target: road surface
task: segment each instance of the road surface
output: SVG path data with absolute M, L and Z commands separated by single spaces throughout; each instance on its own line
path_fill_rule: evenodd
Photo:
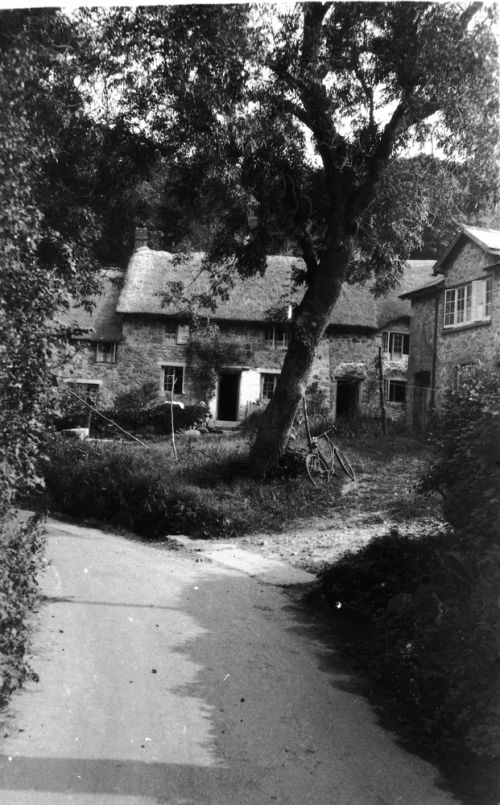
M 0 805 L 254 805 L 449 805 L 457 801 L 440 785 L 436 769 L 402 749 L 393 736 L 381 728 L 365 700 L 348 691 L 348 679 L 334 668 L 332 653 L 279 585 L 308 579 L 289 567 L 240 550 L 207 545 L 207 555 L 163 550 L 100 531 L 51 521 L 49 525 L 49 566 L 43 581 L 46 599 L 40 611 L 34 647 L 34 666 L 41 680 L 15 695 L 0 748 Z

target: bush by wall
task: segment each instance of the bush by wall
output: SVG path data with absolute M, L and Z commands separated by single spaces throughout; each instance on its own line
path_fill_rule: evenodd
M 450 524 L 448 530 L 415 539 L 392 535 L 375 540 L 358 553 L 346 556 L 322 574 L 318 593 L 342 636 L 342 646 L 379 690 L 398 702 L 416 739 L 426 744 L 440 759 L 466 769 L 482 763 L 494 769 L 493 777 L 483 789 L 471 773 L 467 785 L 477 785 L 467 802 L 497 804 L 499 795 L 500 733 L 500 544 L 500 486 L 499 482 L 500 418 L 500 396 L 497 376 L 476 366 L 465 371 L 447 400 L 433 436 L 440 457 L 424 479 L 423 488 L 443 493 L 443 510 Z
M 121 407 L 102 409 L 102 414 L 124 429 L 134 434 L 143 432 L 160 435 L 171 434 L 171 404 L 167 402 L 153 406 L 140 408 L 136 407 L 127 408 Z M 191 427 L 202 421 L 206 413 L 206 407 L 199 405 L 190 405 L 183 408 L 174 404 L 173 411 L 174 431 Z M 88 410 L 80 403 L 69 410 L 54 423 L 57 430 L 82 426 L 88 423 Z M 91 418 L 91 435 L 95 438 L 115 438 L 120 435 L 116 428 L 94 413 Z
M 22 523 L 12 514 L 4 517 L 0 523 L 0 706 L 4 705 L 11 693 L 29 678 L 36 678 L 30 668 L 27 652 L 29 641 L 31 612 L 38 598 L 37 575 L 43 564 L 43 554 L 44 544 L 43 529 L 39 520 L 34 518 Z

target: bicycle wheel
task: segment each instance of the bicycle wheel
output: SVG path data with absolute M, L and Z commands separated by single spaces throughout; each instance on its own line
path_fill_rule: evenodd
M 352 481 L 356 480 L 355 472 L 345 454 L 337 448 L 334 448 L 335 457 L 344 471 Z
M 306 457 L 305 462 L 308 475 L 313 485 L 317 486 L 319 485 L 329 478 L 329 468 L 323 459 L 316 453 L 309 453 Z

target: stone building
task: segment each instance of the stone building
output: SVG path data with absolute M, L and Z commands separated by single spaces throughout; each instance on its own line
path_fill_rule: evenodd
M 463 367 L 480 362 L 498 370 L 500 362 L 500 231 L 464 226 L 456 235 L 435 265 L 433 278 L 422 286 L 402 294 L 402 299 L 411 301 L 411 318 L 407 420 L 409 425 L 418 430 L 425 428 L 429 410 L 441 407 L 444 392 L 453 386 Z
M 265 275 L 236 280 L 226 299 L 219 300 L 215 310 L 197 310 L 201 327 L 217 325 L 217 334 L 202 340 L 190 321 L 185 305 L 167 303 L 164 294 L 181 282 L 190 297 L 208 291 L 208 276 L 201 271 L 203 254 L 194 254 L 184 257 L 154 250 L 139 241 L 124 274 L 111 269 L 103 273 L 102 289 L 91 317 L 82 310 L 73 310 L 68 323 L 74 330 L 74 355 L 62 374 L 65 381 L 77 385 L 84 394 L 98 393 L 103 404 L 111 404 L 119 395 L 148 386 L 156 391 L 158 399 L 170 399 L 172 393 L 177 402 L 192 403 L 206 401 L 215 421 L 239 421 L 256 407 L 265 405 L 272 396 L 283 362 L 293 318 L 293 307 L 300 297 L 292 283 L 293 271 L 304 267 L 299 257 L 269 256 Z M 344 286 L 317 354 L 309 382 L 322 394 L 333 416 L 377 416 L 379 412 L 379 348 L 383 351 L 384 392 L 388 418 L 404 419 L 410 322 L 410 302 L 398 298 L 401 293 L 422 284 L 431 277 L 432 261 L 411 261 L 398 287 L 386 297 L 376 300 L 368 286 Z

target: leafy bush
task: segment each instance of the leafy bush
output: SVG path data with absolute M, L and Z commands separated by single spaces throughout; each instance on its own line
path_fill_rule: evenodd
M 22 524 L 13 516 L 3 518 L 0 524 L 0 706 L 4 705 L 12 691 L 21 686 L 27 678 L 35 678 L 30 668 L 27 656 L 27 650 L 30 633 L 29 619 L 31 611 L 38 599 L 37 575 L 43 562 L 42 556 L 44 546 L 43 529 L 38 518 L 33 518 Z
M 344 647 L 376 685 L 405 708 L 416 736 L 427 743 L 441 758 L 500 759 L 500 609 L 498 605 L 500 585 L 500 490 L 499 486 L 500 400 L 497 376 L 476 366 L 465 371 L 455 389 L 449 393 L 432 439 L 438 445 L 438 460 L 426 475 L 422 488 L 443 493 L 443 510 L 451 526 L 447 530 L 418 539 L 389 535 L 373 541 L 358 554 L 346 556 L 322 574 L 318 592 L 342 634 Z M 499 802 L 497 790 L 487 802 Z
M 454 389 L 448 393 L 442 415 L 437 418 L 432 435 L 438 447 L 439 459 L 423 480 L 423 490 L 439 490 L 443 496 L 443 508 L 446 519 L 452 524 L 457 535 L 463 538 L 464 548 L 476 554 L 477 550 L 496 542 L 500 531 L 500 380 L 498 374 L 478 365 L 463 368 Z
M 163 435 L 171 433 L 171 403 L 165 402 L 151 407 L 135 408 L 118 408 L 102 409 L 102 414 L 125 430 L 133 434 L 145 431 L 152 434 Z M 191 427 L 204 420 L 206 412 L 206 407 L 201 405 L 190 405 L 183 408 L 173 405 L 173 411 L 174 431 Z M 96 438 L 121 438 L 119 432 L 112 424 L 107 422 L 96 414 L 92 414 L 91 435 Z M 72 409 L 67 411 L 56 423 L 57 430 L 79 426 L 86 423 L 85 413 L 80 407 L 76 406 Z

